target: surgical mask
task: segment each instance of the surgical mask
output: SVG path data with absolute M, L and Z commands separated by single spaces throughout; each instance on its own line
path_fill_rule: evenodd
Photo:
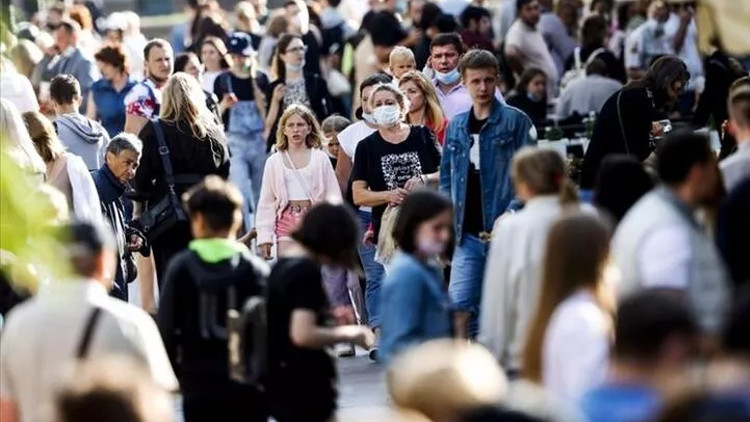
M 373 116 L 376 124 L 380 126 L 388 127 L 393 126 L 399 122 L 400 118 L 400 111 L 398 106 L 394 105 L 386 105 L 376 108 L 373 112 Z
M 428 240 L 418 239 L 417 244 L 417 248 L 419 252 L 429 257 L 438 256 L 444 252 L 446 248 L 445 244 L 441 242 L 432 240 Z
M 441 83 L 445 85 L 450 85 L 455 83 L 460 79 L 460 75 L 458 70 L 459 69 L 455 68 L 449 72 L 445 73 L 435 70 L 435 76 L 437 80 Z
M 363 111 L 362 114 L 362 118 L 364 121 L 373 125 L 375 125 L 377 124 L 372 113 L 367 113 Z
M 529 92 L 527 92 L 527 96 L 531 101 L 536 102 L 540 102 L 543 98 L 542 96 L 538 96 Z
M 287 71 L 299 72 L 302 71 L 305 65 L 305 60 L 303 59 L 298 65 L 294 65 L 289 63 L 285 63 L 285 67 Z

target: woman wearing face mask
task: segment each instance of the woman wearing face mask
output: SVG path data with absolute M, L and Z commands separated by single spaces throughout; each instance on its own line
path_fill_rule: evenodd
M 333 111 L 331 107 L 331 99 L 326 83 L 319 74 L 306 72 L 303 69 L 305 65 L 305 55 L 307 48 L 301 36 L 294 34 L 285 34 L 279 39 L 271 72 L 276 78 L 269 86 L 268 95 L 270 99 L 268 106 L 268 111 L 265 122 L 267 127 L 271 128 L 271 134 L 275 133 L 279 118 L 285 109 L 292 104 L 304 105 L 313 111 L 318 121 L 322 121 Z
M 433 131 L 442 146 L 445 136 L 445 130 L 448 124 L 448 120 L 444 115 L 437 97 L 434 86 L 421 72 L 415 71 L 410 71 L 403 75 L 399 82 L 399 88 L 404 92 L 410 103 L 410 108 L 407 117 L 407 122 L 413 125 L 425 125 Z
M 521 110 L 529 116 L 539 131 L 546 121 L 547 111 L 547 97 L 546 90 L 547 76 L 541 69 L 532 67 L 525 70 L 522 74 L 517 87 L 515 95 L 510 96 L 507 100 L 508 104 Z
M 382 287 L 381 330 L 379 360 L 387 364 L 398 353 L 409 347 L 429 340 L 451 336 L 452 327 L 449 309 L 450 301 L 444 286 L 442 269 L 437 264 L 437 259 L 447 250 L 452 238 L 452 204 L 448 199 L 433 191 L 420 190 L 413 193 L 403 203 L 392 232 L 399 249 L 391 264 L 390 269 Z
M 685 64 L 678 56 L 665 56 L 656 60 L 651 66 L 643 79 L 629 84 L 611 96 L 604 105 L 597 119 L 589 145 L 584 158 L 581 177 L 581 190 L 592 190 L 602 159 L 611 154 L 627 154 L 635 157 L 640 161 L 645 161 L 652 153 L 651 137 L 663 135 L 663 128 L 659 121 L 666 118 L 685 88 L 690 76 Z
M 110 137 L 114 137 L 125 129 L 125 98 L 132 88 L 136 85 L 137 81 L 130 76 L 130 67 L 127 53 L 121 45 L 105 46 L 95 54 L 95 58 L 97 65 L 103 77 L 93 84 L 90 93 L 90 97 L 87 106 L 87 117 L 101 122 L 102 126 L 106 129 Z

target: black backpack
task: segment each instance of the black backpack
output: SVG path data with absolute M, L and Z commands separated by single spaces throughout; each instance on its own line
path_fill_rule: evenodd
M 227 341 L 228 349 L 229 378 L 237 383 L 254 386 L 260 388 L 267 369 L 267 333 L 266 300 L 262 293 L 247 298 L 243 304 L 238 303 L 236 287 L 232 285 L 226 288 L 227 306 L 226 325 L 222 327 L 219 322 L 215 321 L 217 300 L 215 292 L 209 291 L 198 286 L 199 296 L 199 329 L 202 338 Z M 198 274 L 202 271 L 200 258 L 194 253 L 187 261 L 188 270 L 193 274 Z M 244 257 L 239 254 L 232 258 L 231 264 L 236 268 L 242 263 Z M 264 275 L 260 273 L 256 274 L 259 284 L 263 281 Z

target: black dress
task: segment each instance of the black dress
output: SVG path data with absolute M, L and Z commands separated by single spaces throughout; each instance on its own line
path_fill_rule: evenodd
M 636 84 L 625 87 L 611 96 L 605 103 L 596 121 L 591 140 L 584 158 L 581 177 L 581 189 L 593 189 L 601 162 L 605 156 L 612 154 L 630 154 L 640 161 L 645 160 L 651 154 L 650 139 L 651 123 L 666 117 L 656 107 L 649 91 L 645 87 Z
M 199 182 L 207 175 L 218 175 L 225 179 L 229 176 L 229 156 L 227 144 L 223 131 L 211 134 L 202 139 L 195 137 L 188 127 L 183 127 L 173 123 L 160 120 L 166 143 L 170 151 L 170 158 L 175 176 L 183 175 L 184 183 L 178 183 L 175 187 L 178 198 L 193 185 Z M 157 204 L 166 194 L 168 190 L 153 125 L 150 121 L 141 131 L 139 137 L 143 143 L 143 150 L 139 168 L 132 183 L 138 194 L 140 200 L 148 204 Z M 151 242 L 158 280 L 161 283 L 170 259 L 176 254 L 187 247 L 192 237 L 189 222 L 179 222 Z

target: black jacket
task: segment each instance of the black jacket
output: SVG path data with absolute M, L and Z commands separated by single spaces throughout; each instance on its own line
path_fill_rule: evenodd
M 247 299 L 252 296 L 262 295 L 265 273 L 263 267 L 254 260 L 258 258 L 238 254 L 231 258 L 215 263 L 206 263 L 192 250 L 184 250 L 173 258 L 165 277 L 157 318 L 157 322 L 167 352 L 180 382 L 183 392 L 210 389 L 213 385 L 227 382 L 229 372 L 227 339 L 218 333 L 226 328 L 229 289 L 233 287 L 236 298 L 235 309 L 241 309 Z
M 596 121 L 591 140 L 584 158 L 581 177 L 581 189 L 592 189 L 594 185 L 602 159 L 606 156 L 614 153 L 632 155 L 640 161 L 644 160 L 651 154 L 650 139 L 651 123 L 665 117 L 656 107 L 646 88 L 638 85 L 629 85 L 612 95 L 605 103 Z M 621 93 L 620 103 L 618 108 L 618 97 Z
M 720 127 L 723 122 L 728 119 L 727 100 L 731 84 L 736 80 L 744 75 L 733 68 L 729 56 L 720 51 L 716 51 L 704 61 L 704 66 L 706 71 L 705 88 L 700 97 L 697 108 L 693 117 L 693 124 L 697 127 L 702 127 L 708 123 L 710 116 L 713 116 L 716 127 Z
M 330 94 L 328 90 L 326 81 L 318 74 L 305 71 L 304 74 L 305 85 L 311 108 L 318 120 L 320 122 L 333 113 L 332 102 Z M 272 100 L 274 88 L 285 81 L 278 79 L 269 84 L 266 92 L 267 104 L 267 109 L 270 109 L 270 105 Z M 271 145 L 275 142 L 277 126 L 283 112 L 281 108 L 269 135 L 269 142 Z
M 115 297 L 128 301 L 128 283 L 134 280 L 137 274 L 132 255 L 127 247 L 127 224 L 124 216 L 125 212 L 123 197 L 126 191 L 126 186 L 117 180 L 105 163 L 100 169 L 94 170 L 91 174 L 99 196 L 103 216 L 111 228 L 116 240 L 118 256 L 118 264 L 113 287 L 110 294 Z

